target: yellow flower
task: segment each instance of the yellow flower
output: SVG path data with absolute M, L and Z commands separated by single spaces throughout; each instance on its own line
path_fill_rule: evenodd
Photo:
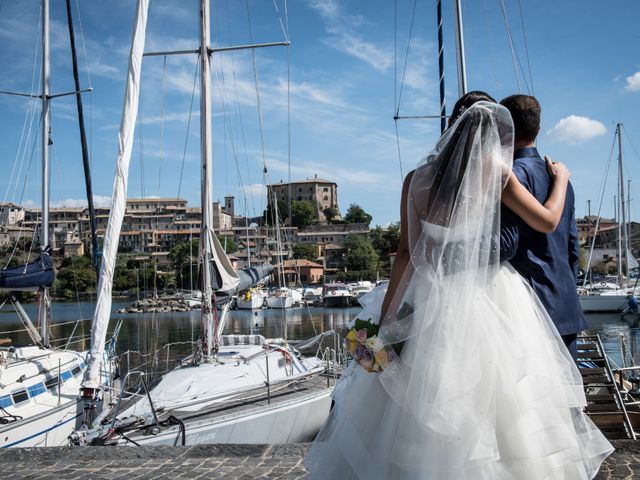
M 348 347 L 351 354 L 355 354 L 355 353 L 358 343 L 356 340 L 348 340 Z
M 356 333 L 355 329 L 351 329 L 346 336 L 347 340 L 352 341 L 356 341 Z
M 389 363 L 389 357 L 386 348 L 383 348 L 377 351 L 374 354 L 376 362 L 381 368 L 385 368 Z

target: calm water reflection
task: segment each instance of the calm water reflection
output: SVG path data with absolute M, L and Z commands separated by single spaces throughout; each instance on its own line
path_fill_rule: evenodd
M 289 309 L 285 311 L 269 310 L 250 311 L 238 310 L 229 312 L 226 333 L 246 334 L 253 332 L 269 337 L 283 337 L 286 325 L 288 338 L 295 340 L 306 339 L 334 327 L 339 331 L 344 331 L 348 322 L 358 314 L 361 308 L 342 308 L 326 309 L 319 307 Z M 146 314 L 117 314 L 116 311 L 129 303 L 120 301 L 113 304 L 113 319 L 122 318 L 123 322 L 118 341 L 118 351 L 135 350 L 143 353 L 152 352 L 168 343 L 189 342 L 199 335 L 199 311 Z M 587 316 L 590 330 L 601 335 L 607 351 L 616 362 L 620 362 L 619 334 L 625 335 L 634 358 L 640 360 L 637 354 L 640 350 L 640 325 L 638 316 L 630 316 L 622 321 L 618 315 L 604 314 L 591 314 Z M 55 303 L 52 307 L 54 322 L 52 329 L 55 338 L 65 339 L 73 332 L 75 318 L 91 318 L 94 305 L 88 302 L 75 303 Z M 11 332 L 23 328 L 11 305 L 6 305 L 0 309 L 0 338 L 10 337 L 15 345 L 28 344 L 29 340 L 24 332 Z M 74 335 L 83 336 L 89 333 L 90 324 L 89 320 L 79 324 Z M 35 304 L 26 304 L 25 309 L 32 319 L 36 316 Z M 76 349 L 89 348 L 86 340 L 75 345 Z M 174 352 L 190 352 L 190 347 L 185 345 Z

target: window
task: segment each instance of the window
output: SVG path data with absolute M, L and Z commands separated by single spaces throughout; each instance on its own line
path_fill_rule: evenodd
M 323 198 L 324 201 L 328 201 L 329 199 L 327 195 L 326 194 Z
M 12 406 L 12 401 L 10 395 L 0 396 L 0 407 L 4 408 Z
M 26 390 L 25 389 L 14 392 L 11 395 L 15 404 L 17 405 L 21 403 L 23 403 L 29 400 L 29 397 Z
M 328 192 L 329 191 L 328 187 L 324 187 L 323 190 L 323 192 Z
M 58 380 L 57 375 L 56 377 L 52 377 L 48 378 L 45 382 L 45 385 L 48 390 L 54 389 L 58 384 Z

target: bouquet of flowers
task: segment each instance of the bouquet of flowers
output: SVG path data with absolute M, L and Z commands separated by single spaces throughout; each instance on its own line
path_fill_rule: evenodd
M 348 333 L 345 340 L 345 346 L 355 360 L 366 370 L 370 372 L 378 372 L 384 370 L 395 357 L 395 353 L 393 349 L 389 347 L 377 336 L 379 329 L 379 325 L 375 323 L 370 319 L 365 320 L 356 318 L 354 326 Z

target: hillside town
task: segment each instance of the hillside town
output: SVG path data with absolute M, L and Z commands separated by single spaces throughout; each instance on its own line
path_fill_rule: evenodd
M 371 217 L 355 203 L 344 217 L 340 213 L 336 183 L 314 177 L 289 183 L 281 182 L 266 186 L 269 202 L 264 215 L 251 218 L 237 214 L 234 196 L 226 196 L 223 203 L 214 201 L 212 211 L 214 231 L 227 250 L 234 267 L 239 269 L 252 265 L 267 263 L 274 265 L 276 275 L 282 274 L 289 285 L 317 285 L 325 281 L 355 270 L 355 277 L 387 275 L 397 246 L 398 226 L 393 224 L 392 229 L 376 227 L 374 233 L 370 225 Z M 180 245 L 198 240 L 200 233 L 200 207 L 190 207 L 184 198 L 128 198 L 118 251 L 126 258 L 133 258 L 150 270 L 170 275 L 179 269 L 172 251 Z M 53 255 L 61 262 L 64 258 L 89 256 L 91 243 L 90 218 L 88 208 L 51 208 L 50 218 Z M 587 216 L 577 219 L 577 230 L 584 257 L 590 246 L 594 246 L 591 262 L 595 270 L 605 274 L 617 269 L 619 227 L 616 220 Z M 23 238 L 38 241 L 40 209 L 21 206 L 13 203 L 2 203 L 0 207 L 0 248 L 9 248 Z M 387 244 L 382 247 L 374 240 L 375 259 L 356 268 L 348 260 L 352 241 L 371 242 L 373 234 L 388 235 Z M 626 225 L 632 253 L 637 257 L 640 252 L 640 223 L 630 222 Z M 109 214 L 109 208 L 96 208 L 96 228 L 98 237 L 103 238 Z M 189 262 L 197 263 L 197 246 L 189 254 Z M 280 245 L 277 240 L 276 225 L 279 229 Z M 277 215 L 279 222 L 270 221 Z
M 316 177 L 289 183 L 282 182 L 267 186 L 269 202 L 264 215 L 250 218 L 237 214 L 234 196 L 226 196 L 223 203 L 214 201 L 212 210 L 213 228 L 221 243 L 226 249 L 235 268 L 240 269 L 248 266 L 266 263 L 274 265 L 278 276 L 281 270 L 288 284 L 316 285 L 339 274 L 355 269 L 348 261 L 349 241 L 369 241 L 372 233 L 370 226 L 371 217 L 357 205 L 352 205 L 344 217 L 339 213 L 337 184 Z M 119 244 L 119 251 L 122 255 L 145 263 L 145 268 L 170 274 L 176 269 L 176 258 L 170 253 L 180 245 L 198 241 L 200 234 L 200 207 L 190 207 L 183 198 L 154 198 L 128 198 Z M 91 245 L 91 228 L 88 208 L 59 207 L 50 209 L 51 244 L 54 257 L 59 263 L 74 257 L 89 257 Z M 25 207 L 12 203 L 2 203 L 0 207 L 0 248 L 8 248 L 26 239 L 39 243 L 40 208 Z M 390 245 L 380 253 L 386 257 L 357 268 L 361 275 L 375 275 L 375 270 L 382 265 L 383 274 L 387 274 L 391 260 L 388 255 L 395 251 L 395 245 Z M 109 208 L 95 208 L 97 236 L 102 240 L 109 216 Z M 197 263 L 197 243 L 189 253 L 190 262 Z M 376 227 L 381 233 L 389 230 Z

